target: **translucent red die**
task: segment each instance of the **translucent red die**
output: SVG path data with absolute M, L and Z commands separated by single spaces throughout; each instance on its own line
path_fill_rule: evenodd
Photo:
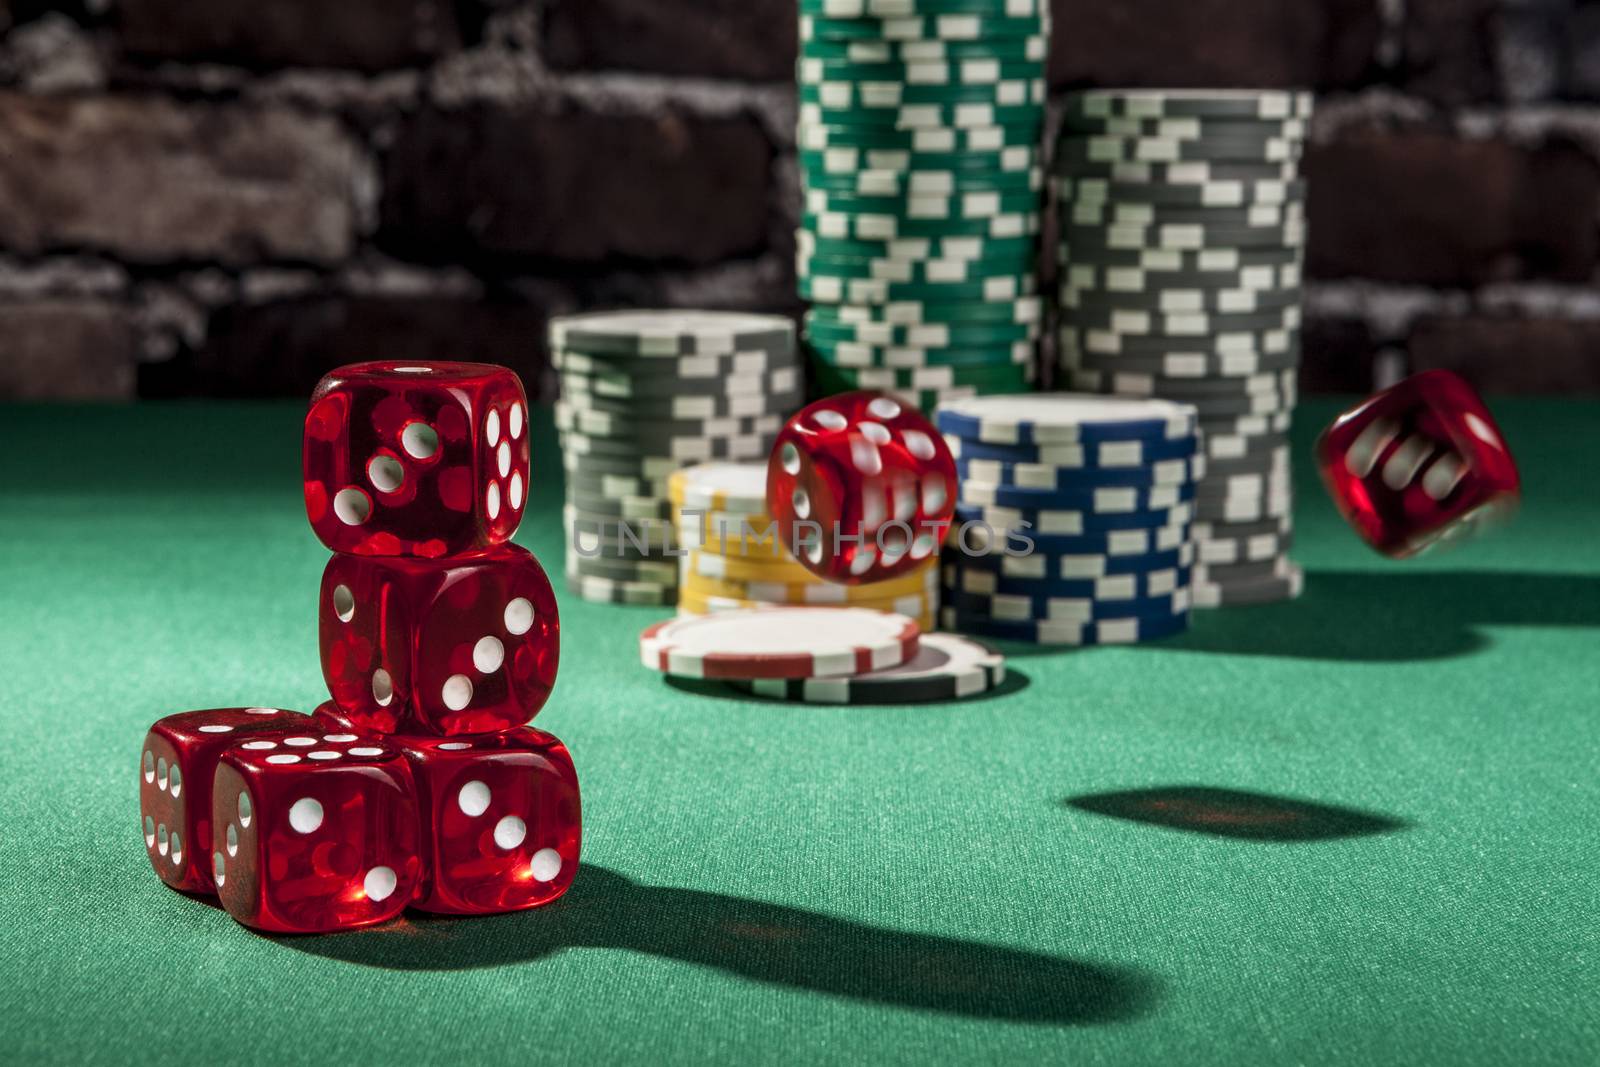
M 527 724 L 546 702 L 556 678 L 560 648 L 558 607 L 549 579 L 536 559 L 521 546 L 506 544 L 466 557 L 438 561 L 334 555 L 325 569 L 319 599 L 319 640 L 324 677 L 336 706 L 358 729 L 384 734 L 452 735 L 496 732 Z
M 788 420 L 776 440 L 768 465 L 767 501 L 785 544 L 794 546 L 796 557 L 808 570 L 828 580 L 845 583 L 867 583 L 887 579 L 919 565 L 937 552 L 954 512 L 957 489 L 955 460 L 937 430 L 915 409 L 884 393 L 864 391 L 836 395 L 809 405 Z
M 408 760 L 396 747 L 381 739 L 324 731 L 310 719 L 314 728 L 276 740 L 252 738 L 224 752 L 216 769 L 211 801 L 213 836 L 208 860 L 221 904 L 238 922 L 264 931 L 294 933 L 330 932 L 382 922 L 397 915 L 413 896 L 422 873 L 418 820 Z
M 332 551 L 361 555 L 436 558 L 502 543 L 510 539 L 520 520 L 528 488 L 530 453 L 524 389 L 516 373 L 488 364 L 371 362 L 340 367 L 324 377 L 314 390 L 303 436 L 304 499 L 311 524 L 319 539 Z
M 211 869 L 211 794 L 214 772 L 224 751 L 241 741 L 275 738 L 313 727 L 313 720 L 301 713 L 261 707 L 189 711 L 164 717 L 151 727 L 142 746 L 139 773 L 140 824 L 148 855 L 157 876 L 175 889 L 198 893 L 214 893 Z
M 490 736 L 451 738 L 403 736 L 387 738 L 410 762 L 418 806 L 424 874 L 412 905 L 429 912 L 484 914 L 529 908 L 548 903 L 566 891 L 578 866 L 581 842 L 581 807 L 578 780 L 567 748 L 553 735 L 531 728 L 521 728 Z M 338 729 L 347 721 L 330 702 L 315 712 L 326 729 Z
M 1520 480 L 1511 452 L 1483 401 L 1467 382 L 1447 371 L 1434 370 L 1412 376 L 1337 418 L 1321 436 L 1315 448 L 1321 475 L 1337 507 L 1359 535 L 1381 553 L 1403 558 L 1471 533 L 1486 522 L 1507 517 L 1518 503 Z

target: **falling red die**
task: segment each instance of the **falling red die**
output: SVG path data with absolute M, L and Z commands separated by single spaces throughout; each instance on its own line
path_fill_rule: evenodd
M 1338 417 L 1317 441 L 1316 452 L 1320 473 L 1337 507 L 1357 533 L 1375 549 L 1392 557 L 1405 557 L 1469 535 L 1488 522 L 1509 517 L 1519 501 L 1520 481 L 1511 452 L 1486 406 L 1470 385 L 1449 371 L 1435 370 L 1412 376 Z
M 308 517 L 317 536 L 331 551 L 360 555 L 438 558 L 507 542 L 519 523 L 529 490 L 530 452 L 526 398 L 519 377 L 504 367 L 471 363 L 409 363 L 384 361 L 349 365 L 330 372 L 315 388 L 303 435 L 304 494 Z
M 915 409 L 886 394 L 862 390 L 830 397 L 809 405 L 787 421 L 776 440 L 768 465 L 767 502 L 783 539 L 803 566 L 823 579 L 850 584 L 881 581 L 920 566 L 936 554 L 956 508 L 956 462 L 937 430 Z

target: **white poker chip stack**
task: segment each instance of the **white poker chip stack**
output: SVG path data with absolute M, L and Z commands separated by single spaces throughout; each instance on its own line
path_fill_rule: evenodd
M 1195 497 L 1193 603 L 1202 607 L 1275 601 L 1299 595 L 1304 576 L 1287 555 L 1293 539 L 1288 434 L 1299 368 L 1305 188 L 1297 170 L 1312 106 L 1310 93 L 1275 90 L 1095 90 L 1068 97 L 1051 181 L 1060 214 L 1058 376 L 1065 389 L 1169 399 L 1197 408 L 1206 468 Z
M 987 393 L 1011 393 L 1030 388 L 1044 307 L 1037 290 L 1037 243 L 1043 187 L 1042 149 L 1049 0 L 799 0 L 800 26 L 798 149 L 803 200 L 796 261 L 799 295 L 811 304 L 804 327 L 816 394 L 881 389 L 927 411 L 943 399 Z
M 552 361 L 559 374 L 561 397 L 555 409 L 567 481 L 563 522 L 567 543 L 566 573 L 570 590 L 587 600 L 663 606 L 678 603 L 679 560 L 669 483 L 672 472 L 687 465 L 714 460 L 764 461 L 785 418 L 800 406 L 804 389 L 792 321 L 776 316 L 726 312 L 669 310 L 594 313 L 555 319 L 550 328 Z

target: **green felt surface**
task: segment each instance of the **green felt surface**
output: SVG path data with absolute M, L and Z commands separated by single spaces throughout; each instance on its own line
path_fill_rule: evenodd
M 936 706 L 847 709 L 782 705 L 670 685 L 637 663 L 636 633 L 660 611 L 562 602 L 565 657 L 553 700 L 537 721 L 570 744 L 585 788 L 585 862 L 568 897 L 544 911 L 481 919 L 419 920 L 349 936 L 267 939 L 156 882 L 137 829 L 136 758 L 146 725 L 173 710 L 250 703 L 309 709 L 322 697 L 313 609 L 324 553 L 300 509 L 297 406 L 152 406 L 135 409 L 10 409 L 0 477 L 0 723 L 0 1054 L 10 1063 L 163 1063 L 896 1062 L 1592 1064 L 1600 1060 L 1600 741 L 1599 407 L 1510 401 L 1496 406 L 1525 471 L 1526 506 L 1515 524 L 1448 557 L 1393 564 L 1370 553 L 1337 520 L 1306 464 L 1308 440 L 1334 408 L 1307 404 L 1299 421 L 1299 547 L 1310 581 L 1299 603 L 1199 615 L 1189 636 L 1157 646 L 1015 656 L 1016 679 L 999 698 Z M 545 417 L 533 513 L 518 538 L 559 571 L 558 463 Z

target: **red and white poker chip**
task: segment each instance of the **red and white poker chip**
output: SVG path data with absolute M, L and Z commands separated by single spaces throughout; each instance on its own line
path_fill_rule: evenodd
M 857 674 L 898 666 L 917 655 L 920 633 L 918 623 L 907 616 L 854 607 L 777 607 L 718 612 L 702 616 L 674 618 L 651 626 L 640 635 L 641 661 L 649 668 L 677 676 L 712 679 L 810 678 Z

